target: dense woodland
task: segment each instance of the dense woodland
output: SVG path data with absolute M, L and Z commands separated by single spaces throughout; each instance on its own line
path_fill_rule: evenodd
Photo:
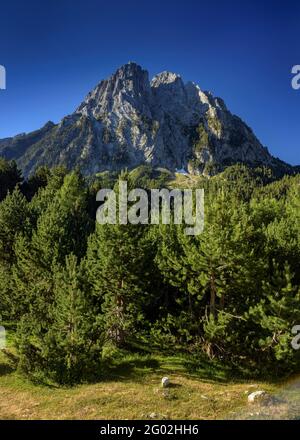
M 32 377 L 46 376 L 60 383 L 74 383 L 91 379 L 100 374 L 104 360 L 103 353 L 116 347 L 139 347 L 143 345 L 171 352 L 184 351 L 200 361 L 204 356 L 250 374 L 272 374 L 280 377 L 298 371 L 300 366 L 300 352 L 291 347 L 293 325 L 300 325 L 300 174 L 277 179 L 269 169 L 250 169 L 243 165 L 232 166 L 213 178 L 197 178 L 193 186 L 205 189 L 205 231 L 197 236 L 185 236 L 183 225 L 100 225 L 95 221 L 97 208 L 96 193 L 99 189 L 117 186 L 118 179 L 127 180 L 129 186 L 149 189 L 169 186 L 171 173 L 151 169 L 145 166 L 118 174 L 108 172 L 86 180 L 77 170 L 39 168 L 26 182 L 14 163 L 0 159 L 0 308 L 1 321 L 15 326 L 20 370 Z

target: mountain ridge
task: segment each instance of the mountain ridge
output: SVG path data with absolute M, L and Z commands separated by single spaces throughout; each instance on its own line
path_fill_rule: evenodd
M 279 174 L 293 173 L 294 167 L 272 156 L 256 137 L 252 129 L 240 118 L 229 111 L 223 100 L 200 88 L 196 83 L 183 81 L 180 75 L 166 71 L 159 73 L 150 81 L 148 72 L 136 63 L 130 62 L 118 68 L 110 77 L 99 82 L 72 114 L 65 116 L 57 125 L 50 121 L 40 129 L 30 133 L 0 140 L 0 155 L 7 159 L 15 159 L 25 176 L 32 174 L 39 165 L 55 166 L 63 165 L 70 169 L 78 166 L 85 176 L 106 170 L 115 170 L 134 167 L 145 163 L 155 167 L 163 167 L 170 170 L 183 169 L 192 174 L 212 175 L 235 163 L 244 163 L 251 166 L 267 166 Z

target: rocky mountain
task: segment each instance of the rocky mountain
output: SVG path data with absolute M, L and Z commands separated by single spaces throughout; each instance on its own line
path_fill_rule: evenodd
M 293 167 L 271 156 L 267 149 L 263 147 L 251 129 L 241 119 L 230 112 L 223 101 L 191 82 L 184 83 L 179 75 L 168 72 L 162 72 L 149 81 L 148 72 L 135 63 L 131 62 L 119 68 L 110 78 L 100 82 L 88 95 L 74 113 L 62 119 L 59 125 L 49 122 L 41 129 L 30 133 L 0 140 L 0 155 L 8 159 L 15 159 L 27 177 L 37 166 L 44 165 L 53 166 L 62 164 L 70 168 L 79 166 L 84 175 L 89 175 L 105 170 L 114 170 L 126 167 L 131 168 L 144 163 L 150 164 L 154 167 L 164 167 L 173 171 L 178 169 L 197 174 L 213 174 L 232 164 L 240 162 L 255 166 L 266 165 L 281 174 L 291 172 Z

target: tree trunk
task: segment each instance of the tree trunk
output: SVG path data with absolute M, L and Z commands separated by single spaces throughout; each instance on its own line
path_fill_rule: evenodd
M 216 310 L 215 306 L 216 300 L 216 293 L 215 278 L 213 273 L 210 278 L 210 313 L 215 319 L 216 315 Z

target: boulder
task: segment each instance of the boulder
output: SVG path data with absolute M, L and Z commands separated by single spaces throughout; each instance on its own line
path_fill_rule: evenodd
M 259 390 L 261 391 L 255 391 L 248 395 L 248 403 L 253 404 L 268 404 L 272 399 L 271 395 L 269 394 L 265 391 L 263 390 Z
M 166 388 L 167 387 L 170 385 L 170 381 L 168 377 L 163 377 L 161 381 L 162 387 Z

